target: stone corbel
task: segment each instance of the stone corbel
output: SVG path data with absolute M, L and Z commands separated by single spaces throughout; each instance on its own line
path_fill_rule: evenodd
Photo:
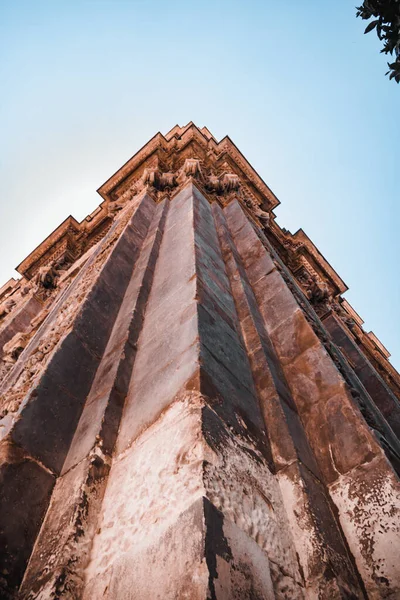
M 68 260 L 63 259 L 59 260 L 55 260 L 50 263 L 39 268 L 32 282 L 32 291 L 34 295 L 39 301 L 44 302 L 51 296 L 58 285 L 58 280 L 62 272 L 66 270 L 70 264 Z
M 270 215 L 266 211 L 262 210 L 258 204 L 250 197 L 244 198 L 244 202 L 251 211 L 254 216 L 258 218 L 261 223 L 264 227 L 268 226 L 270 219 Z
M 237 174 L 228 172 L 218 177 L 217 175 L 211 174 L 205 178 L 204 187 L 207 192 L 219 196 L 226 196 L 227 200 L 235 196 L 242 200 L 245 205 L 249 208 L 254 217 L 258 219 L 263 226 L 267 226 L 271 216 L 266 212 L 262 210 L 255 200 L 248 196 L 244 195 L 239 176 Z
M 113 218 L 117 213 L 123 209 L 126 203 L 127 201 L 128 203 L 128 197 L 124 198 L 124 194 L 119 199 L 109 203 L 108 206 L 108 212 L 109 216 Z
M 229 194 L 233 192 L 238 192 L 240 188 L 240 181 L 238 175 L 233 173 L 225 173 L 220 180 L 224 194 Z
M 13 309 L 16 305 L 15 299 L 9 298 L 4 301 L 4 302 L 0 304 L 0 322 L 5 319 L 10 312 L 12 312 Z
M 317 274 L 310 274 L 304 267 L 301 272 L 297 274 L 297 278 L 306 296 L 314 308 L 317 314 L 321 316 L 330 310 L 333 300 L 329 287 Z
M 144 171 L 142 176 L 140 182 L 143 186 L 148 186 L 158 188 L 159 181 L 160 177 L 160 172 L 158 169 L 154 169 L 146 168 Z
M 143 176 L 142 178 L 130 185 L 130 187 L 123 192 L 119 197 L 117 196 L 114 200 L 109 202 L 107 206 L 108 214 L 113 219 L 144 187 Z
M 205 179 L 203 175 L 199 159 L 193 158 L 187 158 L 179 171 L 177 176 L 177 180 L 179 184 L 183 183 L 186 179 L 191 178 L 199 181 L 204 184 Z
M 170 190 L 177 186 L 177 182 L 175 174 L 171 172 L 167 172 L 163 173 L 158 169 L 150 169 L 146 168 L 142 176 L 141 181 L 142 186 L 148 186 L 152 187 L 158 191 L 163 191 Z
M 222 185 L 218 176 L 214 175 L 211 175 L 205 178 L 205 188 L 207 192 L 212 193 L 221 194 L 223 190 L 223 189 Z
M 210 193 L 215 193 L 218 195 L 228 195 L 232 193 L 240 191 L 240 181 L 238 175 L 231 173 L 226 173 L 221 176 L 219 176 L 212 174 L 205 178 L 204 186 L 206 190 Z
M 346 326 L 352 331 L 356 330 L 357 325 L 353 318 L 343 309 L 339 302 L 333 302 L 331 307 L 332 309 Z
M 161 188 L 162 191 L 169 190 L 170 190 L 177 186 L 176 175 L 172 172 L 166 172 L 161 174 L 160 182 L 159 184 Z
M 295 242 L 289 239 L 286 239 L 282 241 L 282 245 L 287 249 L 290 251 L 295 252 L 297 252 L 304 244 L 301 242 Z
M 231 173 L 226 173 L 221 176 L 219 176 L 212 174 L 206 177 L 204 182 L 204 186 L 207 192 L 216 194 L 220 196 L 239 192 L 240 188 L 240 181 L 238 175 Z

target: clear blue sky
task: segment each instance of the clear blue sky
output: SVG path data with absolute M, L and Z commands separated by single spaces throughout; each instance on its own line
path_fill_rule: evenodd
M 392 353 L 392 363 L 400 369 L 400 296 L 399 257 L 400 199 L 399 195 L 400 87 L 384 77 L 386 62 L 374 33 L 364 37 L 365 23 L 355 17 L 354 0 L 209 1 L 61 0 L 0 0 L 0 218 L 1 284 L 16 273 L 12 269 L 70 213 L 80 220 L 95 208 L 101 199 L 94 191 L 157 131 L 165 133 L 173 126 L 193 120 L 198 126 L 206 125 L 218 139 L 228 134 L 281 200 L 277 222 L 294 232 L 301 226 L 350 287 L 345 296 L 364 319 L 366 331 L 372 329 Z

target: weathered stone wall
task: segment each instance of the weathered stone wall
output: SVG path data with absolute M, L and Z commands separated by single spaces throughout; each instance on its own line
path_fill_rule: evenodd
M 342 366 L 346 361 L 305 298 L 296 292 L 284 266 L 236 197 L 229 179 L 229 198 L 223 202 L 209 199 L 198 184 L 199 168 L 191 163 L 176 192 L 160 198 L 145 192 L 132 197 L 117 215 L 109 231 L 81 262 L 46 309 L 48 314 L 30 334 L 26 347 L 1 387 L 8 408 L 1 423 L 0 491 L 1 594 L 3 598 L 128 599 L 305 599 L 396 598 L 400 596 L 400 570 L 396 554 L 400 549 L 400 496 L 398 480 L 376 432 L 358 404 L 352 385 L 363 387 L 352 369 L 351 382 Z M 375 418 L 396 453 L 396 438 L 385 417 L 393 424 L 396 406 L 388 413 L 374 404 Z M 164 177 L 166 185 L 177 186 L 172 176 Z
M 247 271 L 258 303 L 266 330 L 273 345 L 319 469 L 318 479 L 324 484 L 339 513 L 340 522 L 348 545 L 354 556 L 368 594 L 371 598 L 396 597 L 400 592 L 400 569 L 394 553 L 399 546 L 399 491 L 398 480 L 385 458 L 384 454 L 356 405 L 344 380 L 294 298 L 277 268 L 264 269 L 263 273 L 251 266 Z M 241 209 L 237 203 L 232 203 L 225 210 L 228 223 L 232 228 L 237 246 L 242 259 L 257 267 L 264 258 L 265 249 L 251 226 L 241 215 Z M 333 530 L 327 526 L 328 521 L 325 514 L 320 522 L 326 535 Z M 321 520 L 321 496 L 317 502 L 319 515 Z M 253 259 L 258 251 L 262 259 Z M 310 491 L 310 497 L 318 495 Z M 328 548 L 324 542 L 324 552 Z
M 3 393 L 13 398 L 13 411 L 9 411 L 3 419 L 1 431 L 1 459 L 0 532 L 2 585 L 6 596 L 20 582 L 48 504 L 53 486 L 62 468 L 84 405 L 124 294 L 147 227 L 149 211 L 154 210 L 152 200 L 145 198 L 140 202 L 127 208 L 127 213 L 135 212 L 125 226 L 129 213 L 118 222 L 69 287 L 64 291 L 46 320 L 33 337 L 4 384 Z M 40 354 L 40 361 L 34 360 Z
M 374 368 L 368 359 L 358 347 L 355 342 L 348 334 L 338 319 L 334 314 L 330 314 L 324 320 L 324 324 L 334 341 L 350 361 L 358 377 L 391 427 L 399 439 L 400 437 L 400 406 L 399 401 Z

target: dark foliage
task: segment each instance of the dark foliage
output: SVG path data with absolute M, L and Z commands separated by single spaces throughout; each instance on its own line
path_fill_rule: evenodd
M 394 79 L 398 83 L 400 83 L 400 0 L 364 0 L 363 4 L 357 8 L 357 16 L 365 20 L 373 19 L 366 28 L 364 33 L 368 33 L 375 29 L 379 39 L 383 41 L 383 47 L 381 52 L 394 56 L 395 62 L 388 62 L 389 70 L 386 74 L 390 79 Z

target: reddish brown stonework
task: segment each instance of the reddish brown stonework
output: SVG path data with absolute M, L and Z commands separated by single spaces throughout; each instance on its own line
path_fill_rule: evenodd
M 20 279 L 7 282 L 0 290 L 0 597 L 5 599 L 160 600 L 400 599 L 400 440 L 400 377 L 388 361 L 388 352 L 375 336 L 362 330 L 362 320 L 341 295 L 348 288 L 302 230 L 293 235 L 276 224 L 273 209 L 280 203 L 227 136 L 218 143 L 209 131 L 190 124 L 155 137 L 100 188 L 101 206 L 79 224 L 71 216 L 19 265 Z

